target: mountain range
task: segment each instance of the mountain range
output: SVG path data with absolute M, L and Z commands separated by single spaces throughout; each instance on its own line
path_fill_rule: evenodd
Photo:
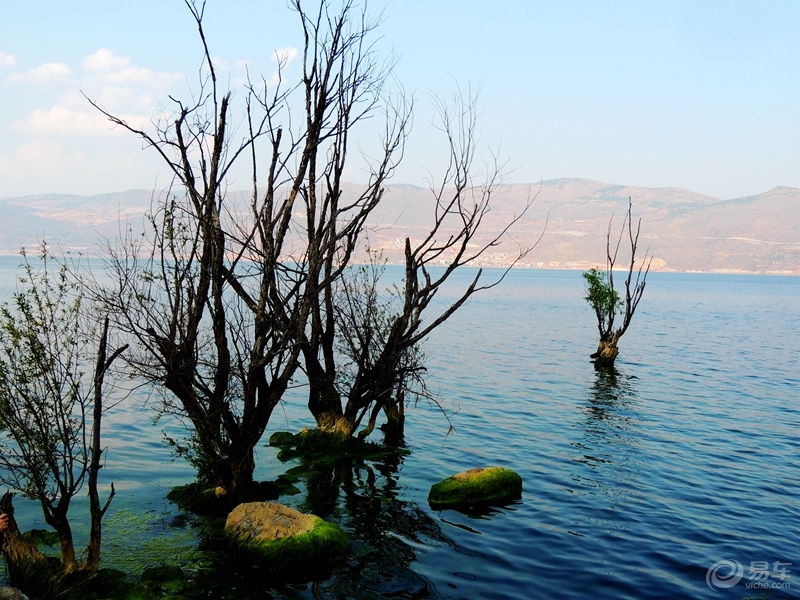
M 563 178 L 530 185 L 514 184 L 498 186 L 473 247 L 487 243 L 515 217 L 520 215 L 503 244 L 491 248 L 474 264 L 482 266 L 506 266 L 523 249 L 534 248 L 517 264 L 528 268 L 584 268 L 605 263 L 606 236 L 611 218 L 612 238 L 616 239 L 631 197 L 635 227 L 641 218 L 639 257 L 646 251 L 653 258 L 652 269 L 660 271 L 684 271 L 789 274 L 800 275 L 800 188 L 778 187 L 758 195 L 724 200 L 678 188 L 648 188 L 608 184 L 585 179 Z M 139 231 L 156 194 L 142 189 L 92 196 L 53 194 L 0 199 L 0 255 L 16 254 L 21 246 L 32 247 L 43 237 L 54 248 L 98 255 L 102 239 L 112 241 L 127 227 Z M 403 184 L 389 186 L 380 205 L 370 216 L 366 229 L 369 247 L 382 250 L 389 262 L 401 262 L 404 239 L 419 240 L 426 234 L 434 217 L 435 202 L 432 190 Z M 357 194 L 359 187 L 348 183 L 344 195 Z M 628 261 L 621 251 L 620 263 Z

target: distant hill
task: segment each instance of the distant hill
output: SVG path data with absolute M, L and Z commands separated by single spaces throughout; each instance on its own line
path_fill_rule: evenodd
M 476 243 L 485 242 L 523 209 L 528 198 L 536 198 L 529 210 L 510 232 L 514 241 L 522 247 L 532 246 L 545 230 L 539 245 L 522 261 L 522 266 L 545 268 L 584 268 L 604 262 L 606 229 L 613 213 L 615 228 L 621 225 L 629 195 L 633 200 L 634 218 L 642 217 L 641 250 L 649 248 L 655 270 L 800 274 L 800 188 L 777 187 L 760 195 L 723 200 L 677 188 L 639 188 L 571 178 L 546 181 L 536 185 L 501 185 L 483 224 L 483 232 Z M 144 214 L 149 210 L 153 193 L 142 189 L 95 196 L 42 195 L 0 200 L 0 254 L 17 254 L 20 245 L 32 246 L 44 235 L 53 246 L 96 254 L 99 238 L 114 240 L 126 220 L 135 232 L 141 230 Z M 410 185 L 390 186 L 380 207 L 373 214 L 368 225 L 370 247 L 382 249 L 391 262 L 400 262 L 404 237 L 419 239 L 425 234 L 433 216 L 434 204 L 431 191 Z M 513 242 L 492 249 L 479 264 L 498 267 L 507 264 L 518 246 Z M 350 184 L 345 192 L 353 195 L 359 187 Z

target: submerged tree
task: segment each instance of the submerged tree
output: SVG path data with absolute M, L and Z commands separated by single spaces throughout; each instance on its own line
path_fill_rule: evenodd
M 596 368 L 605 368 L 612 367 L 619 352 L 618 341 L 628 328 L 644 291 L 652 259 L 648 260 L 647 252 L 640 263 L 634 281 L 633 276 L 636 265 L 636 254 L 641 222 L 639 218 L 635 235 L 632 228 L 632 202 L 629 197 L 629 205 L 613 254 L 611 248 L 611 239 L 613 216 L 609 223 L 607 234 L 607 254 L 605 271 L 593 268 L 583 274 L 586 281 L 586 294 L 585 299 L 595 311 L 600 339 L 597 351 L 591 355 Z M 630 246 L 630 260 L 625 281 L 625 298 L 621 298 L 614 284 L 614 269 L 622 240 L 626 230 Z M 615 328 L 615 321 L 618 314 L 622 319 L 622 324 Z
M 252 481 L 255 447 L 296 371 L 306 340 L 306 327 L 322 294 L 345 270 L 367 216 L 382 197 L 384 183 L 401 155 L 409 114 L 389 108 L 381 156 L 374 164 L 370 179 L 360 196 L 343 201 L 340 184 L 352 128 L 383 106 L 383 87 L 389 68 L 377 62 L 370 40 L 375 24 L 346 1 L 337 13 L 323 0 L 315 13 L 307 14 L 298 0 L 291 4 L 302 22 L 304 68 L 300 85 L 284 90 L 282 61 L 274 90 L 264 81 L 251 84 L 246 95 L 243 134 L 237 139 L 231 127 L 231 93 L 221 93 L 203 29 L 203 4 L 186 1 L 203 42 L 205 77 L 189 106 L 176 100 L 172 119 L 158 121 L 152 134 L 104 111 L 112 122 L 133 132 L 161 156 L 175 178 L 172 189 L 154 205 L 145 237 L 132 236 L 109 250 L 109 265 L 116 284 L 99 290 L 99 297 L 112 314 L 116 326 L 137 343 L 127 362 L 141 378 L 166 387 L 160 410 L 184 419 L 191 432 L 188 445 L 177 442 L 178 449 L 195 463 L 200 481 L 233 492 Z M 227 177 L 235 163 L 249 162 L 253 188 L 249 203 L 226 191 Z M 303 118 L 291 119 L 291 108 L 303 107 Z
M 396 440 L 402 436 L 405 404 L 409 397 L 428 396 L 424 384 L 424 355 L 420 346 L 424 339 L 458 310 L 472 294 L 496 286 L 512 266 L 531 250 L 522 248 L 500 277 L 487 281 L 481 269 L 454 301 L 429 316 L 432 300 L 457 270 L 474 262 L 504 239 L 508 231 L 524 214 L 531 202 L 500 231 L 480 243 L 476 239 L 502 176 L 496 161 L 478 170 L 475 165 L 477 111 L 475 97 L 457 95 L 451 104 L 439 103 L 440 128 L 449 143 L 449 165 L 438 185 L 431 187 L 432 224 L 421 240 L 405 239 L 405 277 L 392 299 L 381 300 L 378 284 L 382 270 L 373 263 L 370 268 L 356 267 L 342 279 L 340 285 L 323 290 L 325 302 L 314 306 L 320 315 L 313 320 L 310 335 L 324 360 L 314 353 L 305 353 L 306 365 L 312 385 L 309 405 L 319 427 L 351 436 L 367 416 L 366 427 L 358 434 L 363 437 L 372 431 L 381 412 L 386 414 L 387 439 Z M 344 360 L 336 360 L 336 349 Z
M 348 407 L 342 409 L 337 379 L 336 326 L 344 321 L 333 296 L 356 291 L 341 282 L 364 235 L 367 219 L 383 197 L 386 182 L 401 158 L 410 121 L 410 101 L 391 99 L 385 89 L 392 65 L 378 60 L 373 39 L 377 22 L 348 0 L 335 7 L 323 0 L 310 12 L 297 0 L 290 3 L 300 20 L 303 35 L 302 76 L 297 86 L 284 86 L 284 62 L 280 62 L 276 86 L 263 81 L 248 85 L 240 127 L 233 128 L 232 95 L 220 90 L 203 27 L 204 4 L 186 0 L 202 41 L 204 57 L 200 87 L 188 105 L 174 99 L 174 115 L 157 121 L 153 132 L 138 128 L 96 106 L 115 124 L 137 135 L 164 160 L 174 179 L 170 189 L 155 201 L 144 237 L 131 234 L 107 251 L 113 285 L 96 286 L 98 296 L 120 331 L 135 343 L 125 358 L 130 369 L 162 393 L 159 411 L 182 419 L 190 431 L 189 440 L 172 442 L 197 468 L 199 481 L 232 492 L 252 482 L 255 449 L 273 412 L 302 363 L 310 386 L 309 406 L 321 427 L 338 426 L 340 414 L 347 416 L 345 431 L 351 432 L 369 407 L 406 377 L 405 359 L 413 347 L 479 288 L 480 273 L 462 300 L 424 326 L 419 316 L 452 272 L 498 242 L 497 237 L 476 253 L 470 243 L 488 208 L 496 178 L 482 189 L 472 184 L 471 169 L 474 146 L 474 119 L 467 119 L 468 127 L 446 129 L 452 143 L 464 148 L 454 155 L 447 180 L 454 183 L 456 192 L 446 199 L 444 187 L 437 191 L 434 221 L 430 234 L 415 248 L 407 240 L 404 309 L 392 322 L 385 346 L 366 345 L 377 360 L 365 361 L 348 394 Z M 343 178 L 356 126 L 374 117 L 383 117 L 379 153 L 369 163 L 369 180 L 358 193 L 344 193 Z M 247 163 L 253 187 L 248 200 L 227 191 L 228 175 L 237 163 Z M 451 252 L 453 257 L 442 275 L 433 277 L 427 267 Z M 396 393 L 379 407 L 399 407 Z M 455 232 L 444 231 L 449 221 L 457 222 Z M 474 116 L 474 104 L 465 112 Z
M 100 562 L 101 521 L 114 495 L 114 486 L 102 507 L 98 491 L 98 473 L 101 467 L 101 422 L 103 411 L 103 384 L 105 375 L 114 360 L 125 350 L 125 346 L 107 353 L 108 319 L 104 322 L 95 351 L 92 332 L 83 314 L 83 295 L 79 285 L 72 280 L 65 264 L 57 264 L 43 243 L 40 269 L 33 268 L 23 250 L 23 272 L 13 304 L 0 307 L 0 481 L 21 494 L 40 503 L 46 521 L 57 533 L 60 544 L 62 574 L 96 570 Z M 72 530 L 68 515 L 72 499 L 80 492 L 85 482 L 89 484 L 91 531 L 85 562 L 76 560 Z M 46 562 L 31 545 L 22 541 L 12 517 L 9 529 L 3 536 L 2 551 L 8 562 L 12 581 L 40 559 L 42 569 Z M 89 386 L 83 371 L 94 358 L 94 374 Z M 10 494 L 3 498 L 3 508 L 13 516 Z M 33 572 L 31 578 L 43 578 L 44 572 Z

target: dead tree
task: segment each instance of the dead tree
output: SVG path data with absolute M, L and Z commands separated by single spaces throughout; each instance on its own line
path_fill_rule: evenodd
M 613 254 L 611 250 L 611 239 L 613 215 L 609 223 L 607 234 L 607 253 L 606 268 L 604 272 L 594 268 L 583 274 L 587 284 L 585 298 L 595 311 L 600 339 L 596 352 L 591 355 L 596 368 L 612 368 L 619 352 L 618 341 L 628 328 L 645 289 L 647 275 L 652 261 L 652 256 L 648 261 L 647 251 L 636 272 L 636 277 L 633 281 L 633 274 L 636 268 L 636 255 L 641 223 L 641 218 L 638 222 L 635 235 L 632 229 L 632 201 L 629 196 L 629 205 Z M 623 301 L 614 285 L 614 267 L 616 263 L 622 239 L 627 231 L 630 248 L 630 260 L 625 281 L 625 296 Z M 622 317 L 622 324 L 615 328 L 615 321 L 618 314 Z
M 204 56 L 203 77 L 193 104 L 176 103 L 173 118 L 156 122 L 153 133 L 132 126 L 97 106 L 113 123 L 134 133 L 161 156 L 173 176 L 173 186 L 153 207 L 146 237 L 129 235 L 125 242 L 109 248 L 108 264 L 116 285 L 100 288 L 97 295 L 112 316 L 115 326 L 135 342 L 127 363 L 141 378 L 163 388 L 159 410 L 184 420 L 190 432 L 188 442 L 175 441 L 177 451 L 193 461 L 200 481 L 234 492 L 239 485 L 251 483 L 254 466 L 253 451 L 296 371 L 301 353 L 312 343 L 305 334 L 324 292 L 347 265 L 367 216 L 382 197 L 384 183 L 401 155 L 408 115 L 390 108 L 382 159 L 377 159 L 371 180 L 362 195 L 344 204 L 340 185 L 353 127 L 382 107 L 383 89 L 391 64 L 379 64 L 370 41 L 376 23 L 347 1 L 336 12 L 323 0 L 315 12 L 307 13 L 299 1 L 291 2 L 302 24 L 304 68 L 301 83 L 285 88 L 281 74 L 274 90 L 263 81 L 248 85 L 241 136 L 236 139 L 231 131 L 231 95 L 220 91 L 203 28 L 203 4 L 186 1 L 202 41 Z M 247 160 L 251 167 L 252 193 L 247 206 L 226 190 L 226 177 L 235 163 Z M 292 121 L 290 108 L 303 106 L 303 118 Z M 258 170 L 266 164 L 266 176 Z
M 374 263 L 341 280 L 339 287 L 324 289 L 325 303 L 315 306 L 317 312 L 310 333 L 324 360 L 312 352 L 305 355 L 305 364 L 312 386 L 309 405 L 319 427 L 350 436 L 365 421 L 366 427 L 358 434 L 365 437 L 372 431 L 381 412 L 387 416 L 387 438 L 392 441 L 402 437 L 406 399 L 427 395 L 424 383 L 424 355 L 419 344 L 451 316 L 475 293 L 496 286 L 512 266 L 526 255 L 530 248 L 520 249 L 513 261 L 499 278 L 486 281 L 480 268 L 456 301 L 430 316 L 429 306 L 442 287 L 458 269 L 471 264 L 505 239 L 508 231 L 522 216 L 532 200 L 498 234 L 476 244 L 483 220 L 490 210 L 492 200 L 501 179 L 501 170 L 496 161 L 489 166 L 481 181 L 476 181 L 475 155 L 477 114 L 475 96 L 457 96 L 451 105 L 439 103 L 441 129 L 449 141 L 450 162 L 438 185 L 432 188 L 432 224 L 427 234 L 420 241 L 405 240 L 405 277 L 395 300 L 380 300 L 378 286 L 380 267 Z

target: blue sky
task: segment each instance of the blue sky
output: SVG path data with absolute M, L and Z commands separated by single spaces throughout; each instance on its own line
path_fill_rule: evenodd
M 427 171 L 436 173 L 443 161 L 442 142 L 431 125 L 430 93 L 448 97 L 457 86 L 481 86 L 481 148 L 498 148 L 509 164 L 509 182 L 528 183 L 561 177 L 585 177 L 605 182 L 653 187 L 677 186 L 723 198 L 759 193 L 778 185 L 800 186 L 800 2 L 583 2 L 393 0 L 370 3 L 371 12 L 383 12 L 380 47 L 399 56 L 395 77 L 417 97 L 414 127 L 404 162 L 393 181 L 423 185 Z M 117 113 L 145 124 L 169 94 L 185 97 L 200 65 L 200 44 L 188 13 L 181 0 L 0 2 L 0 197 L 56 192 L 90 194 L 158 186 L 167 182 L 165 169 L 133 136 L 109 128 L 80 95 L 81 90 Z M 208 0 L 206 28 L 211 49 L 240 101 L 243 65 L 269 79 L 275 73 L 274 50 L 300 47 L 301 41 L 297 18 L 282 1 Z M 288 76 L 298 73 L 296 60 L 289 67 Z M 356 166 L 350 174 L 357 181 L 361 172 Z

